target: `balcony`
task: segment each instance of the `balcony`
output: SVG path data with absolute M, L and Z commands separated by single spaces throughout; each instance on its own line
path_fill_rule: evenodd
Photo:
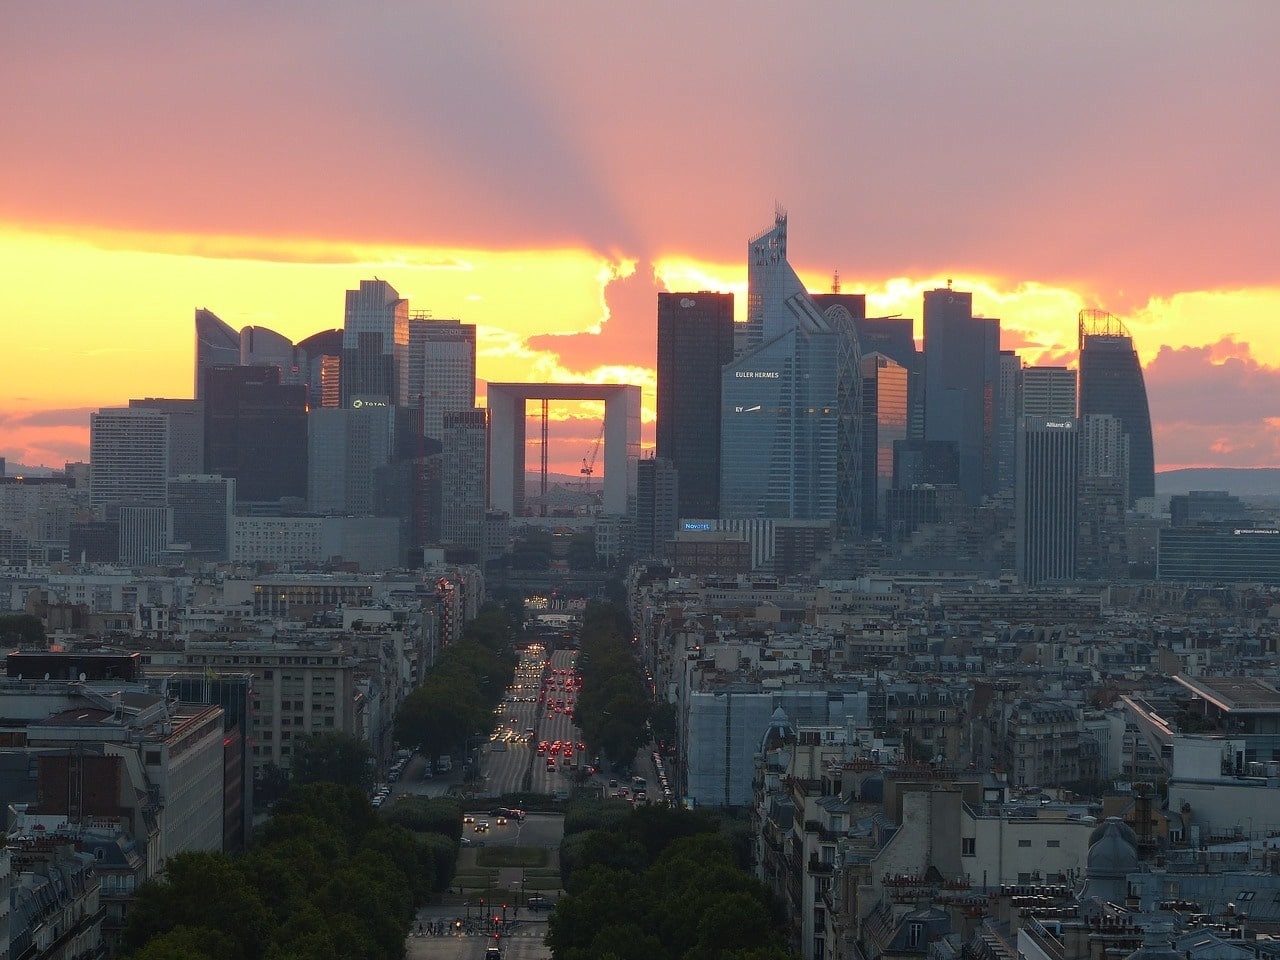
M 828 876 L 832 874 L 835 866 L 834 862 L 825 862 L 819 859 L 816 853 L 810 856 L 808 864 L 808 873 L 816 875 L 824 875 Z

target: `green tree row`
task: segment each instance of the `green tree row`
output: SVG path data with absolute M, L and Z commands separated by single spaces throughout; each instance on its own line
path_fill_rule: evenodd
M 705 814 L 650 806 L 636 809 L 631 815 L 604 828 L 566 836 L 562 849 L 562 862 L 571 862 L 566 894 L 550 917 L 547 942 L 557 960 L 794 960 L 787 948 L 783 909 L 767 888 L 743 868 L 739 846 L 723 833 L 718 820 Z
M 419 687 L 407 696 L 396 717 L 395 736 L 401 745 L 420 752 L 429 759 L 440 755 L 457 753 L 464 748 L 468 739 L 487 735 L 492 725 L 492 714 L 512 680 L 518 659 L 514 647 L 515 629 L 507 612 L 495 606 L 488 606 L 464 628 L 461 639 L 445 648 Z
M 630 763 L 639 747 L 648 741 L 647 727 L 652 707 L 652 701 L 633 648 L 630 621 L 622 607 L 612 604 L 590 602 L 585 609 L 576 668 L 582 677 L 582 686 L 577 699 L 574 716 L 586 742 L 593 750 L 601 752 L 613 763 Z
M 204 852 L 184 852 L 169 859 L 164 880 L 145 883 L 131 908 L 122 946 L 126 960 L 319 960 L 326 958 L 380 960 L 403 957 L 405 937 L 416 907 L 432 892 L 446 889 L 455 870 L 462 815 L 458 804 L 440 799 L 403 815 L 424 833 L 377 815 L 360 789 L 327 782 L 292 788 L 244 855 Z

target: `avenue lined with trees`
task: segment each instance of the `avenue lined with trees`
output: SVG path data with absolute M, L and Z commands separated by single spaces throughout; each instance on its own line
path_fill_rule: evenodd
M 749 844 L 740 843 L 738 826 L 706 813 L 642 805 L 621 818 L 599 806 L 605 825 L 588 828 L 594 819 L 585 801 L 581 810 L 566 817 L 566 835 L 560 852 L 567 892 L 550 918 L 547 942 L 557 960 L 794 960 L 787 946 L 782 906 L 748 870 Z
M 404 810 L 404 823 L 377 815 L 361 789 L 329 783 L 315 783 L 290 789 L 243 855 L 203 852 L 181 853 L 169 859 L 164 880 L 143 885 L 131 910 L 121 949 L 126 960 L 388 960 L 403 957 L 405 936 L 416 907 L 447 888 L 455 868 L 462 813 L 453 801 L 434 801 L 431 809 Z

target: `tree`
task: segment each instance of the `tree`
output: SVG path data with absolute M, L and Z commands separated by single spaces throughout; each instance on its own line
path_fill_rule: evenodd
M 230 960 L 250 960 L 260 955 L 269 933 L 269 916 L 257 889 L 252 885 L 230 856 L 221 853 L 184 852 L 168 859 L 164 881 L 149 881 L 143 885 L 129 914 L 129 922 L 123 937 L 123 946 L 128 950 L 138 950 L 154 937 L 175 931 L 180 927 L 205 928 L 226 933 L 228 941 L 220 947 L 218 956 Z
M 574 534 L 569 544 L 566 556 L 570 568 L 576 570 L 589 570 L 595 568 L 597 560 L 595 548 L 594 534 L 590 532 Z
M 372 752 L 364 741 L 343 732 L 333 731 L 294 737 L 291 776 L 294 783 L 302 785 L 323 781 L 367 790 L 373 781 Z
M 225 932 L 204 927 L 179 926 L 172 930 L 154 937 L 129 956 L 131 960 L 216 960 L 223 956 L 231 955 L 236 949 L 235 941 Z
M 675 744 L 677 733 L 677 712 L 674 704 L 664 701 L 655 705 L 650 715 L 650 724 L 653 740 L 658 743 L 667 744 Z
M 41 619 L 30 613 L 0 615 L 0 643 L 10 647 L 30 648 L 47 646 L 45 626 Z

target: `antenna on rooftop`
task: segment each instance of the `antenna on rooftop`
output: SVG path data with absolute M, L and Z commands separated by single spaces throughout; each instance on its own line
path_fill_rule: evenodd
M 833 271 L 832 287 L 831 292 L 834 294 L 840 294 L 841 290 L 839 271 L 837 269 Z

